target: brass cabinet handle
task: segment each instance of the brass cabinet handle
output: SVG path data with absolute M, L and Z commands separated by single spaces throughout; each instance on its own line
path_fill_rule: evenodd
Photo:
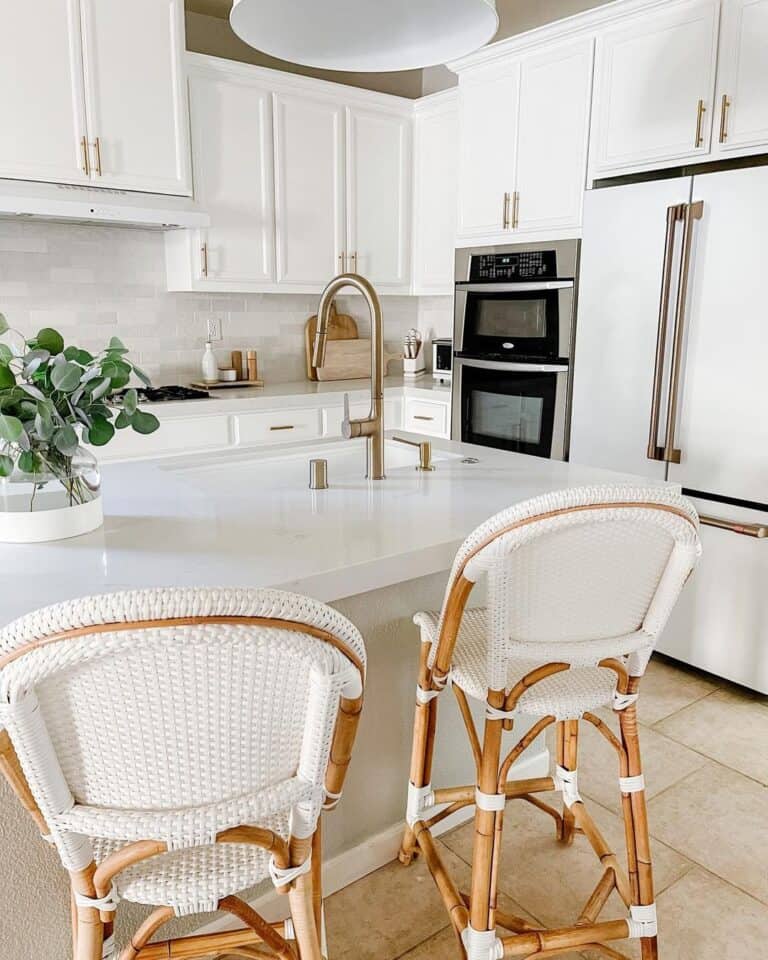
M 731 104 L 731 102 L 727 95 L 723 93 L 721 103 L 721 112 L 719 138 L 719 143 L 724 143 L 727 139 L 728 135 L 727 126 L 727 120 L 728 110 Z
M 434 416 L 419 415 L 413 415 L 413 419 L 415 420 L 434 421 Z
M 517 229 L 519 225 L 519 207 L 520 195 L 519 191 L 514 191 L 513 196 L 512 228 Z
M 204 242 L 201 246 L 201 273 L 203 277 L 208 277 L 209 270 L 208 257 L 208 249 L 207 242 Z
M 510 229 L 510 205 L 511 195 L 508 191 L 504 193 L 503 208 L 503 229 Z
M 699 99 L 697 107 L 697 114 L 696 133 L 694 147 L 699 148 L 704 143 L 703 130 L 703 120 L 706 109 L 705 103 L 703 99 Z
M 96 166 L 95 168 L 98 175 L 102 177 L 102 163 L 101 154 L 100 137 L 97 136 L 94 141 L 93 144 L 96 160 Z
M 710 516 L 700 515 L 699 520 L 702 525 L 710 526 L 732 532 L 738 534 L 759 539 L 768 539 L 768 526 L 757 523 L 743 523 Z
M 350 255 L 351 267 L 351 273 L 357 273 L 357 262 L 358 256 L 356 251 Z
M 693 233 L 693 221 L 703 217 L 703 201 L 684 204 L 682 249 L 679 270 L 675 322 L 672 345 L 665 440 L 663 459 L 671 463 L 679 463 L 681 459 L 681 450 L 675 448 L 675 435 L 678 400 L 684 343 L 685 317 L 687 302 L 687 294 Z
M 654 372 L 647 458 L 654 460 L 663 460 L 663 448 L 658 445 L 658 432 L 662 392 L 662 383 L 664 367 L 671 281 L 673 262 L 673 249 L 677 222 L 683 217 L 683 204 L 667 207 L 666 230 L 661 289 L 658 318 L 657 337 Z
M 290 430 L 294 429 L 294 425 L 290 424 L 291 425 L 278 425 L 270 426 L 270 431 L 279 431 Z
M 346 272 L 345 267 L 346 257 L 345 253 L 339 253 L 338 257 L 340 273 Z
M 90 176 L 90 163 L 89 150 L 87 138 L 84 135 L 81 139 L 81 146 L 83 162 L 83 168 L 86 176 Z

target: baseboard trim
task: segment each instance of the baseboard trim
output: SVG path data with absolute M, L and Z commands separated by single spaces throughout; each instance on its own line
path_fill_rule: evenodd
M 326 861 L 323 871 L 323 891 L 325 896 L 331 895 L 397 858 L 405 822 L 399 822 L 354 847 Z M 251 901 L 251 906 L 268 921 L 273 922 L 287 917 L 287 898 L 271 890 Z M 545 750 L 516 764 L 514 768 L 516 780 L 548 776 L 550 763 L 549 752 Z M 468 806 L 451 815 L 434 828 L 433 834 L 438 837 L 474 817 L 474 806 Z M 242 924 L 225 914 L 195 931 L 200 935 L 239 928 Z M 339 812 L 343 816 L 343 805 Z

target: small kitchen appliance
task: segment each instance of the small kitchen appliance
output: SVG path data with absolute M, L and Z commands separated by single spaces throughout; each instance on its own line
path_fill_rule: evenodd
M 432 345 L 433 361 L 432 366 L 433 374 L 433 378 L 442 383 L 450 383 L 452 378 L 453 356 L 453 340 L 446 338 L 432 340 Z

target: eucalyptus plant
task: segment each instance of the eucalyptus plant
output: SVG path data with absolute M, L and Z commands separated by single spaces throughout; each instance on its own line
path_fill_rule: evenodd
M 28 338 L 10 328 L 4 316 L 0 316 L 0 476 L 32 482 L 31 510 L 37 489 L 55 477 L 67 491 L 70 505 L 81 503 L 90 498 L 81 478 L 76 476 L 72 462 L 82 443 L 97 447 L 107 444 L 118 430 L 130 428 L 141 434 L 150 434 L 159 428 L 159 422 L 155 416 L 139 409 L 136 389 L 128 386 L 133 375 L 149 387 L 150 382 L 145 373 L 127 358 L 128 350 L 117 337 L 112 337 L 106 347 L 96 355 L 75 346 L 65 346 L 61 333 L 51 328 L 41 329 L 34 337 Z

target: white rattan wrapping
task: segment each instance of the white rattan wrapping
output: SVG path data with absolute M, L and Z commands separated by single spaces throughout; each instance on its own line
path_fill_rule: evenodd
M 611 701 L 616 675 L 595 667 L 605 657 L 628 658 L 631 673 L 642 673 L 657 639 L 700 552 L 697 515 L 688 501 L 667 487 L 578 487 L 532 499 L 499 513 L 477 528 L 465 541 L 456 556 L 446 592 L 446 602 L 459 575 L 473 582 L 486 575 L 489 601 L 484 611 L 466 611 L 453 655 L 452 676 L 470 695 L 485 699 L 488 690 L 508 689 L 529 670 L 549 662 L 567 662 L 575 669 L 547 679 L 523 696 L 519 707 L 523 712 L 575 716 Z M 419 614 L 415 619 L 432 645 L 430 664 L 433 664 L 446 604 L 441 614 Z
M 34 795 L 67 869 L 79 869 L 125 842 L 137 839 L 161 839 L 174 851 L 133 867 L 117 880 L 122 897 L 171 905 L 185 913 L 252 885 L 267 876 L 267 856 L 256 847 L 245 844 L 210 846 L 217 832 L 246 823 L 307 837 L 313 832 L 325 795 L 323 785 L 340 696 L 360 696 L 362 684 L 353 660 L 365 664 L 365 648 L 357 628 L 330 607 L 299 595 L 270 590 L 189 590 L 177 589 L 108 594 L 50 607 L 16 621 L 0 632 L 0 649 L 7 652 L 63 631 L 105 624 L 190 618 L 245 617 L 290 621 L 329 632 L 341 642 L 343 650 L 308 633 L 273 626 L 210 622 L 113 630 L 40 643 L 0 668 L 0 721 L 4 721 Z

